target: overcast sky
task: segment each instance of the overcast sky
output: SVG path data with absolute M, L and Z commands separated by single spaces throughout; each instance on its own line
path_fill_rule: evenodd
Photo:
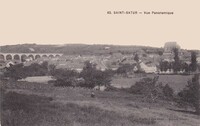
M 159 47 L 163 47 L 165 42 L 176 41 L 182 48 L 193 49 L 200 49 L 200 7 L 199 9 L 200 1 L 198 0 L 188 1 L 174 0 L 117 0 L 113 1 L 109 0 L 31 0 L 0 0 L 0 45 L 6 45 L 27 43 L 48 44 L 66 44 L 71 43 L 98 44 L 136 45 L 141 45 Z M 105 13 L 109 11 L 173 11 L 175 15 L 109 15 Z

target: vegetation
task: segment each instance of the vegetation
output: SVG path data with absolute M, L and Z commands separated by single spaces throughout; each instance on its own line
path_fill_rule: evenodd
M 75 70 L 63 69 L 56 69 L 52 72 L 52 76 L 56 79 L 54 83 L 55 86 L 71 86 L 75 87 L 77 85 L 77 81 L 76 81 L 79 75 Z
M 139 57 L 137 53 L 136 52 L 134 59 L 136 62 L 139 62 Z
M 186 85 L 186 86 L 183 90 L 178 93 L 179 99 L 179 105 L 180 103 L 184 105 L 189 105 L 195 108 L 196 113 L 199 114 L 200 114 L 200 89 L 199 78 L 199 74 L 197 74 L 191 79 L 193 80 L 188 81 L 188 85 Z
M 9 77 L 11 79 L 16 80 L 24 78 L 27 76 L 24 71 L 24 67 L 23 64 L 18 64 L 16 65 L 10 65 L 10 67 L 6 69 L 5 74 L 4 72 L 4 77 Z
M 73 103 L 69 102 L 64 104 L 55 102 L 51 102 L 55 97 L 51 97 L 41 96 L 33 94 L 22 94 L 14 92 L 4 92 L 1 104 L 2 108 L 1 109 L 1 116 L 2 114 L 1 122 L 3 126 L 36 126 L 40 125 L 45 126 L 65 126 L 67 125 L 72 126 L 76 125 L 87 126 L 91 126 L 98 125 L 102 126 L 131 125 L 152 125 L 156 124 L 156 119 L 153 117 L 140 117 L 133 115 L 123 115 L 119 113 L 114 111 L 101 108 L 96 106 L 90 105 L 85 105 Z M 80 98 L 85 100 L 88 98 L 85 96 L 86 92 L 85 91 L 80 95 L 80 90 L 78 91 L 74 90 L 74 91 L 70 89 L 69 91 L 64 93 L 65 98 L 69 97 L 72 101 L 75 94 L 77 94 L 82 97 Z M 47 91 L 44 88 L 41 92 L 45 95 Z M 61 95 L 60 91 L 53 92 Z M 28 90 L 32 92 L 34 90 Z M 40 85 L 41 84 L 37 84 L 37 86 Z M 77 101 L 78 97 L 76 96 Z M 105 95 L 106 96 L 109 94 Z
M 46 84 L 23 82 L 17 82 L 19 81 L 13 83 L 11 82 L 3 84 L 8 89 L 1 100 L 3 100 L 4 107 L 1 108 L 2 117 L 1 122 L 3 126 L 13 126 L 17 125 L 22 126 L 39 126 L 37 125 L 46 126 L 64 126 L 68 125 L 71 126 L 75 125 L 88 126 L 95 126 L 93 125 L 102 126 L 130 126 L 134 125 L 151 126 L 156 126 L 162 124 L 166 126 L 170 124 L 194 126 L 199 124 L 199 116 L 181 112 L 177 111 L 170 110 L 167 108 L 172 108 L 177 109 L 175 105 L 171 105 L 169 101 L 161 100 L 157 99 L 153 104 L 143 100 L 143 97 L 140 95 L 131 94 L 125 90 L 119 90 L 102 92 L 78 87 L 74 88 L 68 87 L 64 88 L 60 87 L 55 88 L 52 84 Z M 96 99 L 90 97 L 90 91 L 94 91 Z
M 190 69 L 193 73 L 194 72 L 197 70 L 197 66 L 196 53 L 195 52 L 191 52 L 191 60 Z
M 171 70 L 172 70 L 172 63 L 170 63 L 167 61 L 164 61 L 160 62 L 160 69 L 161 71 L 165 71 L 165 73 L 168 69 Z
M 85 65 L 81 73 L 80 72 L 80 77 L 82 77 L 85 81 L 83 85 L 82 86 L 90 88 L 94 88 L 95 86 L 99 86 L 99 87 L 104 85 L 105 86 L 109 86 L 111 81 L 111 77 L 112 75 L 110 71 L 108 70 L 104 71 L 98 70 L 96 69 L 96 65 L 91 63 L 88 61 L 84 63 L 86 64 Z
M 123 77 L 128 77 L 129 72 L 130 73 L 131 73 L 135 72 L 133 70 L 136 65 L 134 64 L 121 64 L 117 70 L 116 71 L 117 74 L 120 75 L 125 76 Z
M 131 86 L 130 90 L 131 92 L 131 93 L 135 94 L 139 94 L 145 96 L 143 97 L 149 100 L 154 101 L 156 101 L 154 100 L 161 98 L 159 99 L 171 100 L 173 97 L 173 89 L 167 85 L 163 86 L 162 83 L 158 83 L 158 78 L 160 77 L 156 76 L 158 77 L 150 78 L 144 78 L 139 81 L 134 84 L 136 85 Z
M 49 73 L 48 68 L 48 62 L 44 62 L 41 64 L 34 63 L 28 66 L 24 66 L 23 63 L 18 64 L 14 65 L 12 65 L 6 69 L 5 74 L 4 72 L 4 77 L 7 77 L 11 79 L 16 80 L 32 76 L 44 76 L 48 74 Z
M 52 76 L 56 79 L 55 84 L 55 86 L 63 86 L 82 87 L 93 88 L 96 86 L 109 86 L 111 81 L 111 77 L 113 76 L 113 71 L 109 70 L 104 71 L 98 70 L 96 69 L 96 65 L 93 64 L 88 61 L 84 63 L 86 64 L 85 65 L 81 73 L 76 72 L 75 70 L 63 69 L 53 69 L 50 71 Z
M 187 64 L 186 62 L 180 61 L 178 54 L 178 49 L 175 48 L 174 51 L 174 62 L 162 61 L 160 63 L 160 69 L 161 71 L 165 71 L 166 72 L 167 70 L 171 70 L 169 71 L 173 70 L 176 73 L 180 71 L 182 71 L 186 73 L 193 72 L 195 72 L 197 70 L 198 66 L 196 58 L 196 53 L 192 51 L 191 54 L 191 64 Z
M 34 63 L 29 66 L 24 66 L 24 71 L 27 76 L 43 76 L 48 75 L 48 62 L 44 61 L 46 62 L 41 63 L 43 64 Z
M 180 72 L 180 61 L 178 53 L 179 53 L 178 50 L 178 48 L 174 48 L 173 52 L 174 50 L 174 60 L 173 69 L 176 74 L 179 70 Z

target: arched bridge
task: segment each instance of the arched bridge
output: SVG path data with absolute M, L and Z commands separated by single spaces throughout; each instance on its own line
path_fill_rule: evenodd
M 0 51 L 0 60 L 5 60 L 3 61 L 8 60 L 17 60 L 23 62 L 28 58 L 32 58 L 33 60 L 36 59 L 43 57 L 47 57 L 51 58 L 58 57 L 62 56 L 64 54 L 56 53 L 1 53 Z

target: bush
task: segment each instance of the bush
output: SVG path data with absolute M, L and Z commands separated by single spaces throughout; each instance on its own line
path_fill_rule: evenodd
M 136 84 L 132 86 L 131 87 L 130 89 L 131 93 L 135 94 L 139 94 L 144 96 L 144 98 L 146 98 L 152 101 L 154 101 L 159 98 L 161 99 L 170 100 L 172 97 L 173 99 L 173 89 L 167 85 L 163 86 L 162 83 L 159 83 L 157 82 L 159 77 L 157 76 L 158 77 L 150 78 L 144 78 L 138 82 L 136 82 Z
M 165 98 L 166 99 L 171 100 L 169 99 L 173 99 L 174 94 L 173 96 L 174 92 L 174 91 L 167 83 L 163 88 L 163 94 Z

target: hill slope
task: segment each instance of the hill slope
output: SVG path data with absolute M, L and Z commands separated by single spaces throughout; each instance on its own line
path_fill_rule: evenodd
M 62 53 L 70 55 L 78 54 L 87 55 L 98 55 L 115 53 L 130 54 L 134 53 L 132 52 L 146 51 L 155 52 L 162 51 L 164 50 L 160 48 L 141 46 L 128 46 L 110 45 L 93 45 L 79 44 L 75 44 L 57 45 L 46 45 L 28 44 L 20 44 L 18 45 L 12 45 L 0 46 L 0 52 L 11 53 L 35 53 L 33 52 L 42 53 Z

